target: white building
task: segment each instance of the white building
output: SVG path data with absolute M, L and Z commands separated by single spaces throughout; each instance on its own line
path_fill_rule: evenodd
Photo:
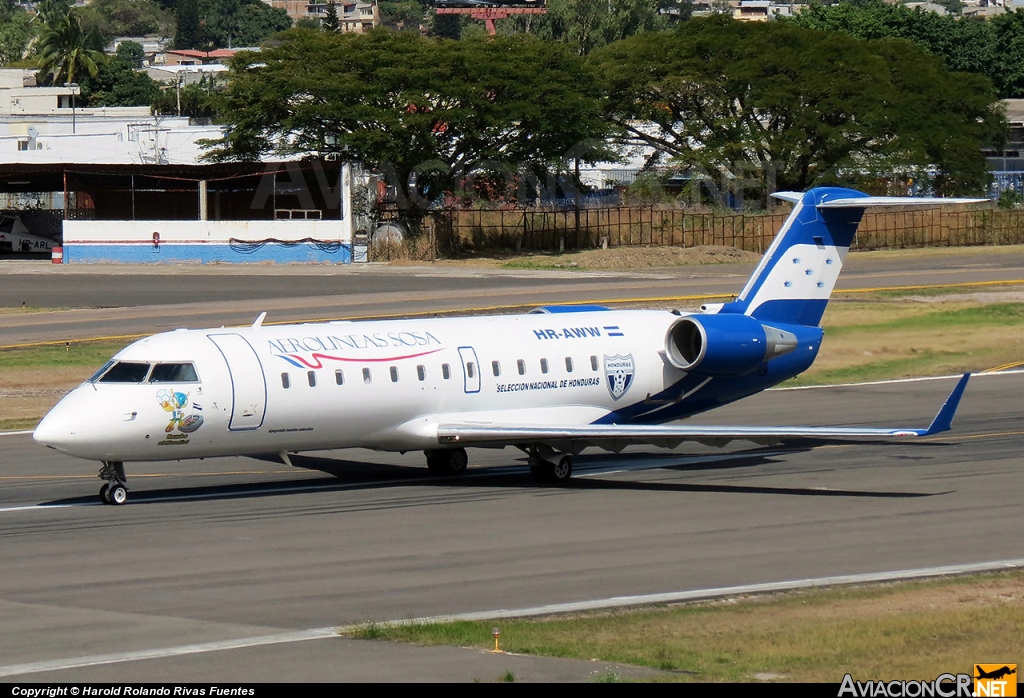
M 160 164 L 198 164 L 203 151 L 198 144 L 199 139 L 219 139 L 223 132 L 220 126 L 193 125 L 187 117 L 153 116 L 148 107 L 115 107 L 81 108 L 76 104 L 77 86 L 45 87 L 25 86 L 35 81 L 33 71 L 17 69 L 0 70 L 0 164 L 27 163 Z

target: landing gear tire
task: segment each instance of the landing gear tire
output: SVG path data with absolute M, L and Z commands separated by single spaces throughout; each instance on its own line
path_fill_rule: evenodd
M 127 490 L 125 486 L 121 484 L 116 484 L 108 489 L 109 502 L 114 505 L 123 505 L 127 499 Z
M 542 460 L 530 466 L 531 474 L 535 481 L 542 483 L 561 484 L 567 483 L 571 477 L 572 471 L 572 461 L 571 456 L 565 455 L 560 458 L 557 462 L 553 462 Z
M 99 477 L 107 482 L 101 488 L 99 493 L 101 501 L 107 504 L 120 505 L 125 504 L 127 496 L 126 478 L 123 463 L 119 461 L 104 462 L 100 470 Z
M 464 473 L 468 465 L 468 454 L 464 448 L 457 448 L 455 449 L 442 449 L 425 451 L 428 468 L 434 473 L 442 475 L 460 475 Z

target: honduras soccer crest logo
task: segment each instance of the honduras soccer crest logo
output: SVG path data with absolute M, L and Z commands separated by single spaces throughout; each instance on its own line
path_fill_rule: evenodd
M 619 399 L 630 389 L 634 376 L 634 360 L 632 354 L 624 356 L 620 355 L 610 356 L 604 355 L 604 366 L 607 384 L 611 397 L 615 400 Z

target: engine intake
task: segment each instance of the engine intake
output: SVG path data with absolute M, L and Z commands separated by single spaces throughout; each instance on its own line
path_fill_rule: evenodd
M 793 333 L 765 325 L 746 315 L 732 314 L 715 314 L 711 315 L 692 315 L 680 317 L 668 330 L 666 338 L 666 358 L 670 364 L 682 370 L 702 375 L 717 376 L 734 376 L 748 373 L 758 368 L 763 362 L 794 350 L 797 345 L 797 337 Z

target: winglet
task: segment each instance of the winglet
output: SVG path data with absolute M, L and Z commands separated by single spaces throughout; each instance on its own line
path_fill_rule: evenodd
M 257 317 L 252 326 L 253 328 L 257 328 L 261 327 L 263 322 L 267 315 L 266 310 Z
M 956 411 L 971 374 L 967 372 L 961 378 L 935 417 L 927 430 L 920 435 L 927 436 L 950 430 L 953 419 Z

